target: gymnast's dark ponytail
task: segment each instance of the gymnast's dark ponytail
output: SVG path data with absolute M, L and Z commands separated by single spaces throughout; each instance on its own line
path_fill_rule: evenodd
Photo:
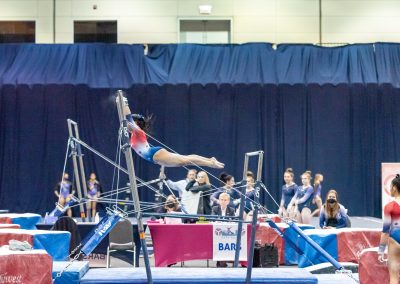
M 227 182 L 228 181 L 233 178 L 233 176 L 226 173 L 227 172 L 222 172 L 219 177 L 219 178 L 223 185 L 225 185 Z
M 393 179 L 391 183 L 392 183 L 392 187 L 395 186 L 397 191 L 400 193 L 400 176 L 398 173 L 394 179 Z

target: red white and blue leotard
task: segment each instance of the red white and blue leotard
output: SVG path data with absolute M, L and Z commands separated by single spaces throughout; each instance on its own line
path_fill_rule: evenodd
M 154 147 L 150 146 L 147 140 L 147 137 L 144 131 L 135 123 L 133 119 L 129 115 L 128 120 L 129 120 L 129 124 L 131 127 L 131 133 L 130 144 L 131 146 L 138 155 L 144 159 L 150 162 L 155 163 L 153 159 L 154 154 L 161 149 L 163 148 L 161 147 Z
M 395 240 L 400 243 L 400 207 L 399 203 L 395 201 L 390 201 L 384 208 L 384 215 L 383 232 L 386 233 Z

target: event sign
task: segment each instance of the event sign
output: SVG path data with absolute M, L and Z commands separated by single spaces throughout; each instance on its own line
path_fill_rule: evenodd
M 213 261 L 234 261 L 236 248 L 236 243 L 238 227 L 238 223 L 213 223 Z M 239 256 L 239 261 L 247 261 L 247 226 L 243 226 L 241 233 L 241 248 Z

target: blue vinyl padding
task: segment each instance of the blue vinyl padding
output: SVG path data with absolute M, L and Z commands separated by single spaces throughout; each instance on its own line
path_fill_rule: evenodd
M 21 229 L 33 230 L 36 229 L 36 224 L 40 222 L 41 218 L 42 217 L 38 215 L 38 216 L 20 217 L 13 217 L 12 219 L 12 223 L 15 224 L 19 224 Z
M 246 269 L 242 268 L 231 268 L 227 269 L 213 268 L 151 268 L 154 283 L 185 283 L 192 284 L 215 283 L 244 283 L 246 275 Z M 97 283 L 101 284 L 134 283 L 147 283 L 146 273 L 145 268 L 113 268 L 109 269 L 92 269 L 82 278 L 80 283 L 85 284 L 90 284 Z M 317 278 L 306 270 L 295 268 L 254 268 L 252 272 L 252 283 L 318 283 Z
M 62 273 L 61 277 L 57 278 L 54 283 L 57 284 L 79 284 L 82 277 L 88 272 L 89 268 L 89 262 L 87 261 L 75 261 L 67 270 Z M 53 270 L 52 275 L 53 279 L 55 279 L 57 275 L 57 273 L 63 270 L 69 262 L 63 261 L 55 261 L 57 262 L 53 262 Z
M 317 264 L 322 263 L 327 261 L 323 256 L 307 243 L 305 241 L 303 238 L 299 238 L 298 244 L 300 249 L 304 251 L 304 254 L 299 257 L 298 267 L 301 268 Z M 327 252 L 336 260 L 338 260 L 337 238 L 337 234 L 309 234 L 308 236 L 318 244 L 322 248 Z
M 69 254 L 69 250 L 70 240 L 71 236 L 69 232 L 65 232 L 61 231 L 53 232 L 46 233 L 46 231 L 40 231 L 44 233 L 38 233 L 34 234 L 33 241 L 33 247 L 36 249 L 42 249 L 46 250 L 48 254 L 52 256 L 53 261 L 62 261 L 66 260 Z
M 353 273 L 350 278 L 350 276 L 346 274 L 315 274 L 315 275 L 318 279 L 318 284 L 338 284 L 336 283 L 345 284 L 353 284 L 358 283 L 353 279 L 359 280 L 359 278 L 358 273 Z
M 285 259 L 285 264 L 288 265 L 293 265 L 298 264 L 299 255 L 293 247 L 291 247 L 286 241 L 285 245 L 285 249 L 284 253 Z M 284 235 L 287 237 L 295 244 L 298 244 L 300 236 L 297 233 L 297 232 L 290 227 L 289 227 L 285 230 Z M 301 230 L 314 229 L 315 227 L 311 225 L 303 224 L 299 224 L 298 226 Z

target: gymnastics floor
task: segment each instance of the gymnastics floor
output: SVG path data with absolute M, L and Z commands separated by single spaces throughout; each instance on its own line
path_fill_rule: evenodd
M 201 269 L 203 268 L 152 268 L 153 283 L 181 283 L 194 284 L 217 283 L 244 283 L 246 275 L 246 269 L 240 268 L 231 268 L 227 269 L 215 268 Z M 132 284 L 143 283 L 147 283 L 146 273 L 145 268 L 112 268 L 110 269 L 91 269 L 81 279 L 80 283 L 84 284 L 103 283 L 101 284 L 127 283 Z M 254 268 L 252 274 L 252 283 L 318 283 L 318 278 L 305 270 L 296 268 L 263 269 L 259 268 Z
M 246 269 L 242 268 L 216 269 L 218 268 L 152 268 L 152 275 L 154 284 L 174 283 L 179 284 L 188 283 L 186 284 L 226 283 L 244 283 L 246 275 Z M 89 271 L 87 262 L 76 263 L 66 271 L 53 283 L 60 284 L 74 284 L 72 283 L 92 284 L 96 283 L 103 284 L 126 283 L 130 284 L 147 283 L 147 280 L 145 268 L 107 268 L 90 269 Z M 358 278 L 358 274 L 353 274 L 354 280 L 347 275 L 335 274 L 312 274 L 304 269 L 292 268 L 253 268 L 251 283 L 313 283 L 332 284 L 336 283 L 347 284 L 354 284 Z M 53 278 L 65 263 L 59 263 L 53 267 Z

